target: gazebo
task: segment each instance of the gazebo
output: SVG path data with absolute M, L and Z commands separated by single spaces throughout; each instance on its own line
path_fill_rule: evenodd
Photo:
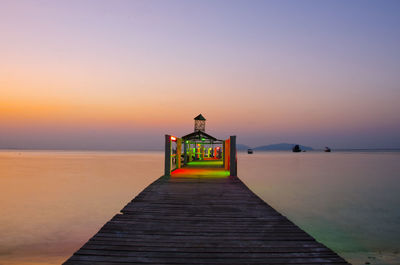
M 224 142 L 210 135 L 205 132 L 205 123 L 206 119 L 200 114 L 194 118 L 194 132 L 193 132 L 181 137 L 184 142 L 184 163 L 190 162 L 194 160 L 217 159 L 222 159 L 222 153 L 221 146 Z
M 205 132 L 205 125 L 206 119 L 200 114 L 194 118 L 194 132 L 190 133 L 179 138 L 171 135 L 165 135 L 165 175 L 170 175 L 173 170 L 190 165 L 191 161 L 222 161 L 221 166 L 230 171 L 230 176 L 236 176 L 236 136 L 230 136 L 230 138 L 226 140 L 221 140 Z M 182 148 L 182 143 L 183 145 L 183 151 Z

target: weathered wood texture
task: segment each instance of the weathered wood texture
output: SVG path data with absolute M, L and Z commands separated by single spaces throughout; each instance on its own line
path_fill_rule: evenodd
M 64 264 L 204 264 L 347 264 L 345 260 L 310 236 L 255 195 L 236 177 L 206 177 L 180 174 L 180 177 L 162 177 L 149 186 L 121 210 L 122 214 L 117 214 L 107 223 L 80 249 L 69 259 Z

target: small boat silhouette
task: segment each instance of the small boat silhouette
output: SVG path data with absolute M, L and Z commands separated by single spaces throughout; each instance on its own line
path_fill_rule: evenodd
M 301 150 L 299 145 L 295 145 L 292 149 L 293 152 L 300 152 L 303 150 Z
M 248 154 L 253 154 L 253 150 L 251 149 L 249 149 L 247 150 Z
M 331 149 L 329 147 L 325 147 L 324 153 L 325 152 L 331 152 Z

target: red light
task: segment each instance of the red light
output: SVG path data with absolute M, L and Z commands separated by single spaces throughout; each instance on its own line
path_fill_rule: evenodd
M 175 138 L 177 137 L 172 136 L 171 135 L 171 140 L 174 141 L 178 140 Z
M 221 147 L 217 147 L 217 150 L 221 149 L 219 148 Z

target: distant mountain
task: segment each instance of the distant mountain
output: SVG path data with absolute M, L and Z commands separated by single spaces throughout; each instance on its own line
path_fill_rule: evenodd
M 237 144 L 237 150 L 240 151 L 248 151 L 246 150 L 250 148 L 250 147 L 246 145 L 242 144 Z
M 278 144 L 274 144 L 256 147 L 257 148 L 252 148 L 256 151 L 291 151 L 292 149 L 296 144 L 286 143 L 280 143 Z M 304 150 L 309 151 L 314 149 L 312 147 L 304 146 L 300 145 L 301 150 Z

